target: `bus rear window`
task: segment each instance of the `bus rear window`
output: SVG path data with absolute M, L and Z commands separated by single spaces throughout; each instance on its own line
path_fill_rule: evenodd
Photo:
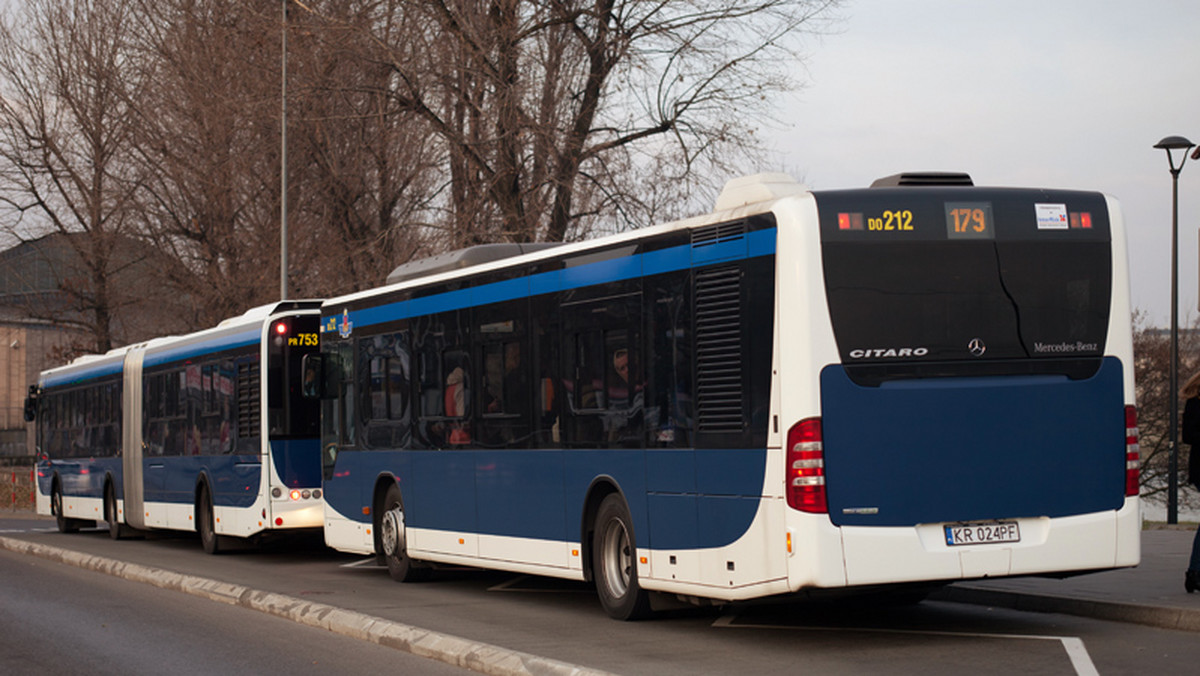
M 894 378 L 1020 373 L 1057 373 L 1084 378 L 1095 371 L 1103 354 L 1111 296 L 1111 247 L 1104 197 L 1091 193 L 972 189 L 944 190 L 878 190 L 836 192 L 833 199 L 818 197 L 823 241 L 823 262 L 828 306 L 842 362 L 853 379 L 867 385 Z

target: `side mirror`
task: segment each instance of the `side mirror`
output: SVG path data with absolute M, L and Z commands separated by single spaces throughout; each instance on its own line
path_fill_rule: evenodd
M 32 422 L 37 418 L 38 403 L 40 395 L 40 391 L 37 385 L 30 385 L 29 392 L 24 404 L 24 420 L 27 422 Z
M 319 399 L 324 397 L 324 359 L 322 354 L 305 354 L 302 359 L 301 367 L 302 377 L 302 396 L 307 399 Z

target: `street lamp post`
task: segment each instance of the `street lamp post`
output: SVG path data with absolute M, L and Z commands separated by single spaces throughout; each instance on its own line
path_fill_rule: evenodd
M 280 174 L 281 178 L 280 197 L 280 300 L 288 300 L 288 252 L 287 247 L 288 227 L 287 183 L 288 179 L 287 158 L 287 45 L 287 8 L 288 0 L 281 0 L 282 22 L 281 41 L 281 147 Z
M 1178 381 L 1178 177 L 1187 158 L 1187 151 L 1195 145 L 1183 136 L 1169 136 L 1164 138 L 1153 147 L 1166 150 L 1172 181 L 1172 215 L 1170 340 L 1169 393 L 1170 408 L 1169 421 L 1169 462 L 1167 522 L 1175 525 L 1178 521 L 1178 426 L 1179 404 Z M 1179 166 L 1175 165 L 1173 151 L 1182 150 Z

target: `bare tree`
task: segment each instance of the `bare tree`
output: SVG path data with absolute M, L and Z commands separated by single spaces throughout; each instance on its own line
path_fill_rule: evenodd
M 412 25 L 392 6 L 389 15 L 376 14 L 389 8 L 359 7 L 354 3 L 336 3 L 330 7 L 339 21 L 315 26 L 311 15 L 297 11 L 289 20 L 289 153 L 299 159 L 289 170 L 295 211 L 293 218 L 294 268 L 303 272 L 295 278 L 295 289 L 302 295 L 333 294 L 369 288 L 380 284 L 394 266 L 437 247 L 435 202 L 439 179 L 436 145 L 425 122 L 400 110 L 390 92 L 396 82 L 391 70 L 370 56 L 378 47 L 364 38 L 363 23 L 385 18 L 379 29 L 400 44 L 423 29 Z
M 632 176 L 641 182 L 652 169 L 658 180 L 685 183 L 701 178 L 703 163 L 736 163 L 739 154 L 758 149 L 753 130 L 766 114 L 768 95 L 792 87 L 798 35 L 818 28 L 837 0 L 758 0 L 750 3 L 727 0 L 555 0 L 547 3 L 524 0 L 411 0 L 401 5 L 387 2 L 367 3 L 377 11 L 370 33 L 397 83 L 388 93 L 404 111 L 425 121 L 442 145 L 452 246 L 495 240 L 559 240 L 574 236 L 590 217 L 621 215 L 636 222 L 644 211 L 630 187 Z M 399 41 L 383 30 L 397 11 L 426 28 Z M 334 25 L 347 25 L 315 0 L 296 3 Z
M 1178 392 L 1169 392 L 1170 338 L 1167 331 L 1146 326 L 1143 317 L 1137 317 L 1133 340 L 1134 344 L 1142 495 L 1152 500 L 1166 503 L 1169 475 L 1170 436 L 1169 413 L 1172 396 L 1179 397 Z M 1192 374 L 1200 370 L 1200 321 L 1184 322 L 1191 329 L 1180 331 L 1180 350 L 1179 381 L 1181 385 Z M 1180 504 L 1190 506 L 1200 505 L 1200 497 L 1187 487 L 1188 454 L 1194 450 L 1180 442 L 1178 457 Z M 1183 401 L 1179 400 L 1179 412 L 1183 411 Z
M 116 0 L 28 0 L 17 19 L 0 27 L 0 166 L 3 194 L 0 203 L 7 209 L 17 235 L 62 233 L 59 243 L 73 254 L 64 258 L 57 273 L 65 305 L 29 308 L 30 313 L 85 330 L 89 338 L 79 350 L 104 352 L 122 339 L 115 334 L 117 312 L 137 299 L 117 286 L 115 277 L 137 261 L 130 240 L 130 211 L 141 182 L 128 161 L 135 116 L 126 102 L 137 96 L 144 83 L 132 65 L 126 37 L 127 4 Z
M 289 109 L 289 235 L 292 285 L 302 296 L 338 293 L 376 285 L 391 267 L 414 256 L 481 242 L 558 240 L 581 237 L 593 228 L 637 225 L 680 212 L 713 173 L 725 173 L 759 150 L 752 131 L 765 115 L 769 93 L 790 88 L 797 38 L 819 27 L 837 0 L 658 0 L 290 0 Z M 95 350 L 113 345 L 114 288 L 165 292 L 188 312 L 173 312 L 158 330 L 199 327 L 273 298 L 279 253 L 280 5 L 217 0 L 31 0 L 19 26 L 7 26 L 0 47 L 6 207 L 27 226 L 37 213 L 42 231 L 72 232 L 81 268 L 63 288 L 91 313 L 84 323 L 95 328 Z M 115 239 L 135 234 L 154 245 L 158 275 L 138 285 L 113 285 Z
M 202 327 L 276 297 L 279 244 L 279 115 L 278 108 L 279 74 L 278 23 L 245 3 L 234 0 L 138 0 L 135 36 L 149 87 L 132 103 L 138 115 L 137 160 L 147 178 L 140 194 L 141 224 L 145 236 L 174 261 L 164 270 L 172 287 L 192 304 L 186 325 Z

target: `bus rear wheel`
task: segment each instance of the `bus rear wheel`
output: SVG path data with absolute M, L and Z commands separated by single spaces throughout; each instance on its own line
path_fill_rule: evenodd
M 211 494 L 206 483 L 201 487 L 196 509 L 197 525 L 204 551 L 210 555 L 214 555 L 220 552 L 220 537 L 215 532 L 215 524 Z
M 111 483 L 106 486 L 105 492 L 104 509 L 105 518 L 108 524 L 108 530 L 111 539 L 118 540 L 123 538 L 129 535 L 128 527 L 121 524 L 119 520 L 117 502 L 115 496 L 115 488 Z
M 64 515 L 63 501 L 61 488 L 57 482 L 53 486 L 51 497 L 51 510 L 55 517 L 57 529 L 62 533 L 72 533 L 77 532 L 80 528 L 80 524 L 79 520 L 68 518 Z
M 390 576 L 395 580 L 401 582 L 413 582 L 427 579 L 430 570 L 411 559 L 407 554 L 404 515 L 400 489 L 393 485 L 387 491 L 379 525 L 380 545 Z
M 597 513 L 592 546 L 593 562 L 593 574 L 599 598 L 604 609 L 613 619 L 630 620 L 644 618 L 650 614 L 649 594 L 639 586 L 637 575 L 636 546 L 629 509 L 620 494 L 609 494 L 602 502 Z

